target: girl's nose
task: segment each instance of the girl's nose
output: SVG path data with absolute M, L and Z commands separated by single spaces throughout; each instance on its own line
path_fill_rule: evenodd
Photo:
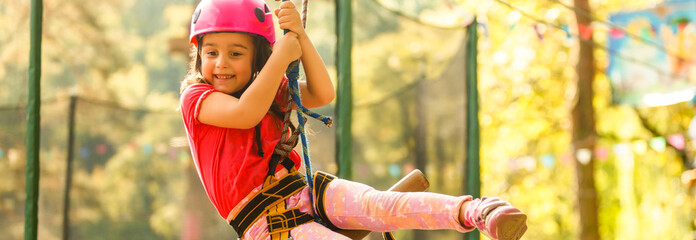
M 220 57 L 217 62 L 216 67 L 221 68 L 225 68 L 229 66 L 229 60 L 225 59 L 224 57 Z

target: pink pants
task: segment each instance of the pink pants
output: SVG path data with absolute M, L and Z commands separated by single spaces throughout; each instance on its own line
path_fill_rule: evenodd
M 463 202 L 473 199 L 471 196 L 465 196 L 455 197 L 441 194 L 424 192 L 406 193 L 378 191 L 373 188 L 363 184 L 341 179 L 334 179 L 327 188 L 325 199 L 325 207 L 329 220 L 337 227 L 344 229 L 359 229 L 383 232 L 401 229 L 452 229 L 462 232 L 466 232 L 472 229 L 462 227 L 459 221 L 459 210 Z M 350 239 L 340 234 L 336 233 L 316 222 L 311 222 L 292 229 L 290 235 L 295 239 L 301 240 L 310 239 Z M 308 194 L 308 187 L 287 199 L 287 208 L 298 206 L 302 212 L 313 214 L 313 207 Z M 251 240 L 270 239 L 264 214 L 248 229 L 243 239 Z

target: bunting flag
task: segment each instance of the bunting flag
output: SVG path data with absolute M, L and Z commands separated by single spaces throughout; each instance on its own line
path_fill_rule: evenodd
M 401 176 L 401 167 L 398 165 L 400 164 L 391 164 L 388 169 L 390 175 L 394 178 L 400 178 Z
M 82 158 L 86 158 L 89 157 L 90 153 L 90 150 L 86 147 L 82 147 L 80 151 L 80 155 Z
M 582 24 L 578 24 L 578 28 L 580 36 L 583 40 L 589 40 L 592 36 L 593 32 L 593 28 L 590 26 Z
M 595 149 L 595 155 L 599 161 L 605 161 L 607 160 L 609 155 L 609 151 L 608 147 L 602 146 L 600 146 Z
M 100 156 L 102 156 L 106 154 L 108 150 L 108 146 L 105 144 L 100 144 L 96 146 L 95 153 Z
M 681 134 L 673 134 L 669 136 L 668 135 L 667 141 L 668 143 L 677 149 L 680 150 L 684 149 L 685 145 L 685 140 L 683 135 Z
M 621 30 L 615 28 L 611 28 L 610 31 L 610 36 L 614 39 L 621 39 L 621 38 L 625 37 L 625 32 L 624 32 Z
M 666 147 L 666 141 L 664 137 L 656 137 L 649 140 L 649 146 L 654 150 L 658 152 L 664 152 Z
M 571 165 L 573 161 L 573 159 L 572 154 L 568 153 L 565 153 L 561 155 L 560 159 L 561 163 L 565 164 L 566 165 Z
M 174 160 L 177 158 L 178 154 L 178 150 L 179 149 L 171 147 L 173 148 L 169 148 L 168 153 L 168 158 Z
M 685 22 L 677 24 L 677 32 L 683 32 L 686 27 L 687 27 L 689 23 Z
M 576 153 L 576 158 L 581 164 L 585 165 L 589 163 L 591 159 L 592 155 L 592 151 L 590 149 L 582 148 L 580 149 L 578 149 Z
M 629 144 L 627 143 L 621 143 L 613 146 L 613 151 L 617 156 L 622 157 L 626 157 L 631 155 L 631 148 Z
M 539 26 L 539 24 L 535 24 L 534 26 L 533 24 L 533 27 L 535 31 L 539 41 L 543 41 L 543 37 L 544 38 Z
M 566 37 L 567 39 L 571 39 L 572 37 L 569 30 L 569 26 L 565 24 L 563 24 L 561 28 L 562 28 L 562 30 L 566 33 Z
M 555 159 L 553 155 L 551 154 L 545 154 L 541 156 L 541 161 L 542 165 L 546 167 L 547 168 L 553 168 L 554 166 Z
M 644 27 L 641 31 L 641 39 L 646 41 L 650 41 L 655 38 L 655 34 L 654 33 L 651 29 L 652 28 Z
M 142 150 L 143 153 L 146 154 L 151 154 L 153 150 L 153 149 L 152 145 L 148 143 L 148 144 L 143 145 Z

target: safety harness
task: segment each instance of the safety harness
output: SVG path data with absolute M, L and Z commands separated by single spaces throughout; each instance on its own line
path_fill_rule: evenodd
M 302 212 L 296 207 L 287 210 L 285 200 L 307 186 L 307 184 L 302 174 L 295 170 L 293 162 L 287 158 L 274 154 L 269 162 L 269 171 L 261 190 L 251 197 L 250 199 L 230 221 L 230 224 L 241 238 L 251 226 L 265 211 L 269 234 L 273 240 L 278 239 L 288 239 L 290 230 L 297 226 L 313 221 L 313 216 Z M 280 179 L 274 178 L 275 168 L 279 163 L 283 166 L 290 172 Z

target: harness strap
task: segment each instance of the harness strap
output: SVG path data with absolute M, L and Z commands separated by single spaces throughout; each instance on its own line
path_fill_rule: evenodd
M 260 217 L 262 213 L 283 202 L 283 209 L 284 207 L 284 200 L 303 189 L 307 185 L 302 175 L 298 171 L 293 171 L 279 180 L 275 180 L 273 176 L 268 176 L 266 182 L 271 184 L 266 185 L 252 197 L 232 219 L 229 224 L 235 229 L 239 236 L 243 236 L 250 226 Z M 271 178 L 276 181 L 269 181 L 268 178 Z
M 267 214 L 266 218 L 268 225 L 269 234 L 273 235 L 281 232 L 286 231 L 300 225 L 313 221 L 313 217 L 311 215 L 301 212 L 298 207 L 293 207 L 295 208 L 287 209 L 286 211 L 273 214 Z
M 320 220 L 322 224 L 331 230 L 335 231 L 339 229 L 329 221 L 328 216 L 326 212 L 325 205 L 325 193 L 328 186 L 330 182 L 337 177 L 322 171 L 316 171 L 313 178 L 314 184 L 314 189 L 315 202 L 314 200 L 315 208 L 315 212 Z

